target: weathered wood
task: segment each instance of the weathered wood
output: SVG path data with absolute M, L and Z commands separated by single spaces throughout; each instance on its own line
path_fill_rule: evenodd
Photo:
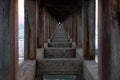
M 72 21 L 73 23 L 72 17 L 71 15 L 70 20 L 70 26 L 71 24 L 70 29 L 70 36 L 72 39 L 72 23 L 73 25 Z
M 100 2 L 99 0 L 99 15 L 100 15 L 98 19 L 99 19 L 99 36 L 100 34 L 99 38 L 99 42 L 100 40 L 99 45 L 99 54 L 100 52 L 99 57 L 99 80 L 111 80 L 111 73 L 110 75 L 111 71 L 111 56 L 110 58 L 111 52 L 111 40 L 110 36 L 111 38 L 110 33 L 111 35 L 110 31 L 109 18 L 109 14 L 108 16 L 109 12 L 109 8 L 108 4 L 110 0 L 104 1 L 105 0 L 101 0 Z
M 78 13 L 78 10 L 76 8 L 75 20 L 76 23 L 75 24 L 76 28 L 75 33 L 75 37 L 76 47 L 78 47 L 78 30 L 77 19 L 78 15 L 77 17 Z
M 25 0 L 25 43 L 24 44 L 25 46 L 24 51 L 25 52 L 24 56 L 25 54 L 24 58 L 27 59 L 35 59 L 36 57 L 36 45 L 37 47 L 36 43 L 37 45 L 36 39 L 37 41 L 37 33 L 36 33 L 37 31 L 37 27 L 36 20 L 37 22 L 36 17 L 37 19 L 36 15 L 36 11 L 37 13 L 36 8 L 36 1 L 29 0 Z
M 96 23 L 95 18 L 95 0 L 90 0 L 88 4 L 88 25 L 89 29 L 88 27 L 89 31 L 88 29 L 89 33 L 89 50 L 90 58 L 94 60 L 95 58 L 95 21 Z
M 43 8 L 40 6 L 42 6 L 40 0 L 38 1 L 39 3 L 39 13 L 38 11 L 39 15 L 38 18 L 39 16 L 38 21 L 38 44 L 37 42 L 38 48 L 43 48 L 44 46 L 44 23 L 43 16 L 44 18 L 43 13 Z
M 39 36 L 38 38 L 39 34 L 39 30 L 38 23 L 39 11 L 39 4 L 38 0 L 36 0 L 36 45 L 35 43 L 36 47 L 37 50 L 38 44 Z M 37 54 L 37 53 L 36 52 L 36 54 Z
M 82 21 L 83 19 L 82 25 L 83 23 L 83 44 L 84 58 L 88 60 L 92 60 L 95 59 L 95 16 L 94 18 L 95 14 L 95 6 L 94 2 L 95 4 L 94 0 L 92 2 L 90 1 L 85 2 L 87 1 L 83 1 L 83 8 L 82 6 L 83 12 L 83 18 Z
M 45 18 L 45 23 L 44 21 L 45 25 L 45 41 L 46 43 L 49 38 L 49 13 L 45 10 L 46 15 Z
M 120 23 L 119 19 L 120 3 L 119 5 L 120 1 L 118 0 L 99 0 L 99 15 L 98 19 L 99 23 L 99 80 L 119 80 L 120 78 L 120 53 L 119 55 L 120 51 Z
M 49 38 L 52 36 L 51 31 L 51 16 L 49 16 Z
M 18 0 L 0 0 L 0 80 L 18 80 Z
M 73 29 L 73 33 L 72 31 L 73 35 L 73 42 L 76 42 L 77 45 L 77 41 L 76 38 L 77 40 L 76 36 L 77 38 L 76 32 L 77 34 L 76 28 L 77 30 L 77 24 L 76 26 L 77 22 L 76 11 L 74 8 L 73 19 L 73 27 L 72 25 Z
M 110 12 L 110 16 L 108 17 L 110 17 L 110 21 L 112 22 L 108 23 L 111 25 L 111 45 L 112 43 L 111 48 L 111 53 L 112 51 L 111 56 L 111 67 L 112 65 L 111 69 L 112 67 L 111 72 L 111 79 L 114 80 L 119 80 L 120 78 L 120 0 L 111 0 L 110 3 L 111 1 L 109 8 Z
M 81 48 L 82 48 L 82 41 L 83 43 L 82 38 L 83 34 L 81 33 L 83 32 L 82 29 L 83 28 L 82 23 L 82 10 L 80 10 L 82 9 L 78 10 L 77 17 L 77 22 L 78 30 L 77 28 L 78 34 L 77 38 L 78 36 L 78 47 Z
M 88 10 L 88 3 L 84 1 L 83 0 L 82 7 L 83 13 L 82 14 L 83 18 L 82 16 L 83 23 L 82 21 L 83 31 L 83 50 L 85 59 L 89 58 L 89 43 L 88 39 L 89 41 L 88 30 L 88 14 L 87 16 Z

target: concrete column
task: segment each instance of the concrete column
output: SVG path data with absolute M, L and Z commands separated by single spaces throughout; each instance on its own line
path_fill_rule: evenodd
M 71 31 L 71 19 L 69 15 L 67 23 L 68 27 L 68 32 L 70 37 Z
M 49 23 L 50 23 L 49 30 L 50 38 L 52 35 L 52 17 L 50 15 L 49 20 L 50 18 Z
M 67 19 L 62 23 L 64 24 L 64 28 L 67 33 L 70 31 L 68 31 L 69 29 L 69 24 L 68 23 L 69 19 Z
M 18 0 L 0 0 L 0 80 L 18 80 Z
M 72 23 L 73 19 L 72 21 L 72 16 L 70 16 L 70 38 L 72 38 Z
M 52 35 L 55 31 L 56 27 L 56 21 L 54 17 L 53 19 L 53 24 L 52 28 L 53 26 L 52 31 Z
M 68 20 L 66 20 L 65 23 L 65 30 L 68 34 L 68 25 L 67 24 Z
M 44 7 L 43 9 L 43 21 L 44 33 L 44 42 L 46 42 L 46 36 L 47 38 L 46 31 L 47 29 L 46 28 L 47 24 L 46 19 L 46 11 Z
M 43 19 L 44 29 L 44 41 L 47 42 L 47 41 L 49 37 L 48 38 L 49 34 L 49 15 L 47 14 L 49 14 L 46 9 L 45 7 L 43 10 L 43 15 L 44 21 Z
M 82 6 L 83 12 L 83 24 L 82 22 L 83 26 L 83 44 L 84 58 L 88 60 L 92 60 L 95 59 L 95 20 L 94 15 L 95 17 L 94 13 L 95 15 L 95 8 L 94 4 L 95 6 L 94 1 L 83 1 L 83 8 Z
M 46 42 L 49 38 L 49 14 L 46 10 Z
M 39 36 L 38 38 L 39 34 L 38 36 L 39 32 L 38 21 L 39 13 L 38 15 L 39 11 L 39 5 L 38 0 L 36 0 L 36 50 L 38 46 L 38 42 Z
M 76 9 L 75 13 L 76 11 L 75 16 L 75 24 L 76 28 L 75 35 L 76 46 L 78 47 L 78 9 L 76 7 Z
M 68 20 L 68 24 L 67 22 L 68 26 L 68 31 L 70 37 L 71 31 L 71 19 L 69 15 Z
M 74 30 L 74 14 L 73 16 L 74 12 L 71 16 L 72 16 L 72 31 L 71 29 L 72 35 L 72 42 L 73 40 L 74 36 L 73 38 L 74 34 L 73 36 L 74 32 L 73 34 Z
M 89 36 L 88 34 L 89 38 L 89 52 L 91 59 L 95 59 L 95 0 L 90 0 L 88 4 L 88 22 Z
M 75 11 L 77 10 L 74 10 L 73 19 L 73 24 L 72 28 L 73 26 L 72 30 L 73 38 L 72 36 L 73 39 L 73 43 L 74 41 L 77 45 L 77 39 L 76 41 L 77 37 L 76 39 L 77 35 L 76 36 L 77 32 L 77 30 L 76 32 L 77 28 L 76 21 L 77 23 L 76 16 L 76 12 Z
M 50 36 L 52 36 L 56 28 L 56 26 L 57 24 L 55 19 L 51 16 L 50 17 L 50 28 L 49 33 L 50 31 Z
M 99 25 L 98 23 L 99 29 L 99 80 L 119 80 L 120 78 L 120 59 L 119 61 L 120 57 L 120 20 L 119 16 L 120 10 L 120 1 L 118 0 L 99 0 L 99 13 L 98 11 L 99 19 L 98 17 Z
M 73 36 L 73 43 L 74 41 L 77 45 L 77 21 L 76 10 L 74 10 L 73 19 L 73 34 L 72 32 Z
M 71 29 L 72 33 L 72 42 L 73 40 L 73 34 L 74 22 L 74 18 L 72 13 L 72 31 Z
M 25 54 L 24 55 L 25 59 L 36 59 L 36 55 L 37 41 L 36 42 L 37 38 L 37 32 L 36 34 L 37 30 L 37 27 L 36 20 L 37 22 L 36 17 L 36 11 L 37 13 L 36 8 L 36 1 L 30 0 L 25 0 L 25 39 L 24 46 L 25 44 L 24 50 Z
M 111 22 L 110 21 L 111 25 L 110 23 L 111 26 L 111 34 L 112 32 L 111 37 L 111 45 L 112 43 L 111 50 L 111 79 L 114 80 L 119 80 L 120 78 L 120 0 L 111 0 L 111 3 L 109 4 L 111 4 L 109 8 L 110 12 L 110 17 L 109 15 Z
M 78 47 L 81 48 L 82 48 L 82 41 L 83 43 L 82 38 L 82 34 L 83 36 L 82 31 L 82 14 L 81 10 L 77 10 L 79 11 L 77 14 L 77 24 L 78 30 L 77 28 L 78 34 L 77 38 L 78 36 Z
M 68 34 L 69 32 L 69 22 L 68 24 L 69 19 L 67 19 L 65 23 L 66 31 Z
M 40 0 L 38 1 L 39 3 L 38 7 L 39 5 L 39 10 L 38 14 L 39 12 L 38 19 L 38 42 L 37 45 L 38 43 L 38 48 L 43 48 L 44 46 L 44 21 L 43 8 L 41 4 L 41 1 Z
M 47 41 L 49 37 L 48 38 L 49 34 L 49 14 L 47 10 L 46 9 L 45 7 L 43 13 L 44 22 L 43 20 L 44 24 L 44 41 L 47 42 Z
M 49 17 L 49 39 L 51 37 L 50 28 L 51 23 L 50 22 L 50 14 Z

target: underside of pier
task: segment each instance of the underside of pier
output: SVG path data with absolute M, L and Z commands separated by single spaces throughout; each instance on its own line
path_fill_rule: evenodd
M 0 0 L 0 80 L 45 80 L 44 77 L 46 75 L 74 75 L 76 80 L 120 80 L 120 23 L 120 0 L 98 0 L 98 30 L 99 36 L 98 40 L 99 46 L 97 50 L 98 52 L 98 63 L 95 62 L 96 49 L 95 48 L 95 24 L 97 20 L 95 20 L 95 16 L 96 0 L 25 0 L 24 6 L 25 18 L 24 16 L 25 21 L 25 25 L 24 32 L 25 33 L 24 40 L 24 60 L 19 66 L 18 61 L 18 0 Z

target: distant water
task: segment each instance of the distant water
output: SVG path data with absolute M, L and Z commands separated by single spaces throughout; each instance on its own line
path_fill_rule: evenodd
M 18 39 L 19 45 L 19 63 L 21 63 L 24 59 L 24 25 L 19 25 L 19 32 L 18 30 L 19 36 L 18 35 L 19 39 L 19 41 Z
M 95 56 L 95 60 L 98 64 L 98 55 Z
M 24 59 L 24 25 L 19 25 L 19 41 L 18 39 L 19 43 L 19 63 L 21 63 Z M 95 61 L 98 62 L 98 56 L 96 55 Z M 96 53 L 98 53 L 98 50 L 96 50 Z

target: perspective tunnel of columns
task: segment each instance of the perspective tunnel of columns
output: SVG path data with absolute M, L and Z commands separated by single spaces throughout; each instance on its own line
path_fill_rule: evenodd
M 95 58 L 95 1 L 93 0 L 89 1 L 75 0 L 67 1 L 69 0 L 57 0 L 59 1 L 53 0 L 52 1 L 46 0 L 39 0 L 36 5 L 35 2 L 36 1 L 29 1 L 25 0 L 25 59 L 29 58 L 32 59 L 36 58 L 36 54 L 33 53 L 36 53 L 36 46 L 39 47 L 37 48 L 42 48 L 44 47 L 44 43 L 48 41 L 49 38 L 53 35 L 54 35 L 55 30 L 59 22 L 62 23 L 66 33 L 69 34 L 70 37 L 77 46 L 77 47 L 82 48 L 83 46 L 84 52 L 84 57 L 89 60 Z M 82 10 L 82 6 L 84 6 L 83 8 Z M 37 42 L 37 46 L 36 44 L 36 40 Z M 33 38 L 36 37 L 38 38 Z M 83 3 L 85 4 L 82 4 Z
M 94 62 L 95 56 L 95 4 L 95 0 L 25 0 L 25 37 L 24 46 L 25 44 L 24 53 L 24 57 L 25 61 L 35 61 L 35 73 L 29 75 L 30 78 L 27 78 L 27 80 L 32 80 L 31 78 L 35 77 L 40 78 L 35 80 L 41 80 L 41 75 L 48 74 L 74 74 L 78 75 L 78 79 L 75 80 L 90 80 L 90 75 L 94 74 L 94 70 L 96 70 L 97 71 L 95 76 L 91 80 L 120 80 L 120 24 L 120 0 L 98 0 L 98 28 L 99 36 L 98 40 L 99 44 L 98 51 L 99 55 L 98 56 L 98 64 Z M 22 70 L 19 66 L 18 61 L 18 0 L 0 0 L 0 80 L 26 80 L 24 79 L 20 79 L 20 75 Z M 91 66 L 85 66 L 88 62 L 88 65 L 92 63 L 94 65 L 98 65 L 92 70 L 93 72 L 92 72 L 87 75 L 84 71 L 88 72 L 84 69 Z M 64 59 L 60 61 L 60 65 L 57 59 L 55 64 L 54 61 L 55 62 L 52 58 L 53 62 L 49 63 L 51 57 L 63 58 L 72 58 L 72 60 L 70 59 Z M 60 45 L 62 46 L 62 48 L 49 48 L 49 45 L 55 46 L 55 42 L 59 42 L 62 40 L 64 41 L 60 43 L 56 46 Z M 62 67 L 60 66 L 61 63 L 64 63 L 63 67 L 63 70 L 58 68 L 58 72 L 52 70 L 57 70 L 55 67 L 57 63 L 57 60 L 58 62 L 58 66 Z M 63 47 L 64 46 L 62 43 L 63 43 L 67 46 L 71 47 L 69 48 Z M 64 66 L 64 65 L 68 63 L 69 63 L 66 69 Z M 66 52 L 68 52 L 64 55 L 63 55 L 65 51 Z M 67 40 L 66 44 L 63 42 Z M 70 66 L 75 66 L 75 70 L 73 67 Z M 57 54 L 57 50 L 59 53 L 61 54 Z M 51 53 L 55 53 L 57 55 L 55 55 Z M 75 53 L 76 55 L 72 54 L 70 53 Z M 43 55 L 45 59 L 42 58 Z M 51 67 L 54 66 L 53 68 L 48 68 Z M 60 69 L 61 71 L 60 73 L 59 71 Z M 49 72 L 45 71 L 48 70 Z M 76 50 L 79 49 L 81 50 Z M 43 53 L 45 54 L 40 54 Z M 38 69 L 40 68 L 41 70 Z

